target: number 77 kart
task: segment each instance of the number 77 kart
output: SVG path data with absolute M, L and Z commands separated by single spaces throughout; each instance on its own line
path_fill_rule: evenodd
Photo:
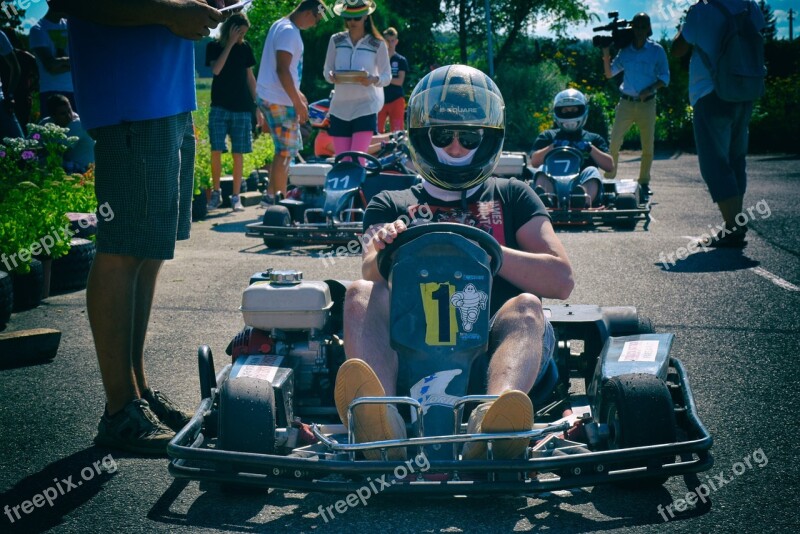
M 345 152 L 336 156 L 333 166 L 326 164 L 306 164 L 290 167 L 290 183 L 296 187 L 278 205 L 267 207 L 261 222 L 248 224 L 246 228 L 246 236 L 262 238 L 268 248 L 281 248 L 293 244 L 347 245 L 357 241 L 362 233 L 363 214 L 370 199 L 379 192 L 385 190 L 401 190 L 409 188 L 419 180 L 416 174 L 409 173 L 404 162 L 408 156 L 404 151 L 402 136 L 398 140 L 389 144 L 387 155 L 376 157 L 362 152 Z M 364 167 L 359 161 L 364 160 Z
M 358 397 L 348 406 L 348 426 L 341 425 L 333 399 L 334 380 L 344 357 L 342 330 L 346 281 L 304 281 L 297 271 L 269 271 L 257 274 L 243 294 L 242 309 L 247 326 L 228 346 L 231 361 L 216 375 L 211 350 L 204 345 L 199 350 L 201 402 L 192 419 L 168 445 L 169 471 L 176 477 L 217 482 L 227 486 L 255 486 L 288 490 L 352 493 L 371 481 L 382 480 L 382 492 L 451 495 L 490 493 L 519 494 L 613 483 L 632 485 L 661 484 L 670 476 L 704 471 L 712 467 L 712 439 L 699 418 L 684 367 L 670 352 L 674 334 L 657 334 L 635 308 L 582 305 L 553 305 L 544 307 L 556 334 L 555 355 L 531 394 L 536 416 L 531 429 L 501 433 L 468 433 L 465 418 L 475 404 L 496 398 L 480 391 L 486 369 L 489 327 L 488 307 L 493 277 L 503 260 L 500 246 L 489 234 L 464 224 L 433 223 L 409 228 L 378 254 L 379 270 L 390 284 L 390 340 L 399 357 L 398 397 Z M 352 409 L 364 404 L 395 404 L 403 413 L 408 438 L 356 443 Z M 509 439 L 526 440 L 525 453 L 514 459 L 495 459 L 493 451 Z M 467 460 L 461 451 L 465 443 L 485 442 L 485 454 Z M 411 460 L 393 460 L 401 448 Z
M 647 231 L 651 218 L 650 213 L 651 209 L 649 199 L 643 196 L 638 183 L 632 180 L 606 179 L 591 179 L 597 182 L 598 193 L 593 200 L 580 183 L 584 155 L 573 146 L 559 146 L 547 153 L 540 171 L 536 172 L 530 184 L 540 197 L 547 208 L 554 225 L 583 225 L 592 224 L 607 225 L 624 229 L 634 229 L 640 220 L 644 222 L 643 228 Z

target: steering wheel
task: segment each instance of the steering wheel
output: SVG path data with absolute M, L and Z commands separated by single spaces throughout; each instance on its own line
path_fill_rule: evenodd
M 356 164 L 360 164 L 358 158 L 364 158 L 367 163 L 365 167 L 368 175 L 375 176 L 379 174 L 383 169 L 381 162 L 377 158 L 370 154 L 356 151 L 346 151 L 335 156 L 334 165 L 335 165 L 341 162 L 343 158 L 350 157 Z
M 490 256 L 492 276 L 496 275 L 502 265 L 503 255 L 500 245 L 495 238 L 486 232 L 471 226 L 455 223 L 427 223 L 409 228 L 401 233 L 383 249 L 378 252 L 377 261 L 379 272 L 384 279 L 388 280 L 391 271 L 393 254 L 403 245 L 419 237 L 432 233 L 454 233 L 476 242 Z

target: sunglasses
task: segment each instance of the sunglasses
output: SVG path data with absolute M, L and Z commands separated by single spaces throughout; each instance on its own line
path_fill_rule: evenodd
M 429 131 L 429 136 L 432 143 L 436 148 L 444 148 L 450 145 L 457 138 L 462 147 L 468 150 L 476 149 L 481 143 L 483 136 L 483 129 L 471 130 L 458 130 L 442 128 L 431 128 Z

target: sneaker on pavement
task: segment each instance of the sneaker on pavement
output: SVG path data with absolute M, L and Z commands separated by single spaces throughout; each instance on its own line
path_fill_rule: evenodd
M 265 208 L 272 206 L 276 204 L 275 199 L 274 197 L 265 192 L 262 197 L 262 199 L 260 203 L 260 207 Z
M 700 240 L 701 245 L 707 248 L 741 248 L 746 246 L 746 240 L 747 226 L 741 226 L 730 229 L 724 229 L 719 231 L 712 236 L 707 236 Z
M 162 423 L 177 433 L 181 429 L 188 424 L 192 415 L 184 411 L 162 393 L 157 390 L 150 389 L 142 391 L 142 398 L 147 401 L 152 411 Z
M 344 425 L 348 425 L 348 407 L 357 397 L 376 397 L 385 396 L 385 391 L 377 376 L 367 363 L 359 359 L 348 359 L 341 366 L 336 377 L 335 392 L 335 401 L 338 413 Z M 357 406 L 353 412 L 355 419 L 355 437 L 357 442 L 377 441 L 406 438 L 405 422 L 394 405 L 384 404 L 372 404 Z M 401 460 L 406 458 L 406 448 L 387 449 L 388 460 Z M 380 450 L 364 451 L 365 459 L 381 460 Z
M 221 190 L 213 190 L 212 192 L 210 201 L 208 203 L 207 208 L 210 210 L 218 209 L 222 203 L 222 199 Z
M 176 434 L 162 423 L 150 408 L 147 401 L 142 399 L 135 399 L 128 404 L 119 412 L 111 417 L 105 412 L 98 425 L 98 432 L 94 440 L 96 445 L 140 454 L 166 456 L 166 449 L 169 442 Z
M 231 204 L 232 210 L 236 212 L 240 212 L 244 211 L 244 208 L 241 202 L 240 197 L 239 195 L 232 195 L 231 198 Z
M 533 426 L 533 408 L 531 400 L 524 392 L 517 390 L 505 391 L 495 402 L 481 404 L 471 414 L 468 423 L 467 434 L 525 431 L 531 430 Z M 524 439 L 493 441 L 493 455 L 495 459 L 512 459 L 522 455 L 525 451 L 530 440 Z M 464 460 L 486 458 L 487 446 L 486 442 L 469 442 L 464 445 L 462 456 Z

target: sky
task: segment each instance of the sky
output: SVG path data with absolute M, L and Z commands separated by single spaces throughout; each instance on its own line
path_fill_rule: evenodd
M 675 33 L 675 28 L 685 9 L 696 2 L 696 0 L 585 0 L 585 4 L 589 7 L 590 12 L 597 14 L 600 18 L 595 20 L 590 24 L 581 26 L 569 32 L 571 36 L 582 38 L 590 38 L 592 34 L 591 28 L 606 24 L 609 20 L 606 13 L 617 10 L 622 18 L 630 20 L 637 12 L 644 11 L 650 15 L 655 37 L 659 39 L 664 31 L 670 39 Z M 778 38 L 788 38 L 788 12 L 790 8 L 794 10 L 795 15 L 794 30 L 794 39 L 800 38 L 800 0 L 768 0 L 767 4 L 771 6 L 776 17 L 777 21 Z M 535 29 L 536 35 L 546 35 L 550 33 L 546 22 L 540 22 Z

